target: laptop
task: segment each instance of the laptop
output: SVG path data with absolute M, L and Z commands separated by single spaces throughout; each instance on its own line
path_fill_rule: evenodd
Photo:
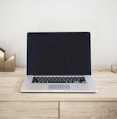
M 26 70 L 27 75 L 26 79 L 25 79 L 21 88 L 21 92 L 97 92 L 96 84 L 92 78 L 91 73 L 91 49 L 90 32 L 29 32 L 31 33 L 27 33 L 27 72 Z

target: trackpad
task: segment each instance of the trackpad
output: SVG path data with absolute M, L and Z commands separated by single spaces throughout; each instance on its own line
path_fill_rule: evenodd
M 55 90 L 69 90 L 70 89 L 70 85 L 48 85 L 48 89 Z

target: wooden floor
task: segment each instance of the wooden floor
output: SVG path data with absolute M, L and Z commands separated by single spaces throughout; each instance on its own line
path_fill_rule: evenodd
M 0 72 L 0 119 L 117 119 L 117 74 L 112 73 L 109 68 L 97 68 L 93 69 L 93 75 L 92 75 L 96 83 L 97 87 L 99 91 L 98 93 L 21 93 L 20 90 L 22 83 L 26 76 L 25 68 L 17 68 L 15 72 Z

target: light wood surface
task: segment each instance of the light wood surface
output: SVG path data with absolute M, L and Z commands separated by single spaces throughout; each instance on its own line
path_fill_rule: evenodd
M 95 81 L 99 92 L 97 93 L 21 93 L 20 90 L 21 86 L 26 75 L 25 74 L 25 69 L 23 68 L 17 68 L 15 72 L 0 72 L 0 100 L 5 101 L 28 101 L 26 100 L 31 101 L 117 101 L 117 74 L 110 72 L 110 69 L 97 69 L 93 70 L 93 75 L 92 75 Z M 5 98 L 8 97 L 10 98 Z
M 60 115 L 61 119 L 117 119 L 117 102 L 95 102 L 97 103 L 93 102 L 84 102 L 86 103 L 82 102 L 61 102 L 61 104 L 60 111 L 61 109 Z
M 39 118 L 46 119 L 53 119 L 58 118 L 58 103 L 56 102 L 0 102 L 0 119 L 13 119 L 14 116 L 17 119 L 41 119 Z
M 99 91 L 98 93 L 21 93 L 20 90 L 22 84 L 26 76 L 25 68 L 16 68 L 16 72 L 0 72 L 0 119 L 116 119 L 117 117 L 117 74 L 112 73 L 110 68 L 97 68 L 93 69 L 92 77 L 93 77 L 96 83 L 97 87 Z

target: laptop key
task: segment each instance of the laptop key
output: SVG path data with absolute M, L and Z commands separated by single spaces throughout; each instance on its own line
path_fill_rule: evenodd
M 32 83 L 38 83 L 38 79 L 35 77 L 33 77 Z
M 85 77 L 33 77 L 32 83 L 85 83 L 86 82 Z

